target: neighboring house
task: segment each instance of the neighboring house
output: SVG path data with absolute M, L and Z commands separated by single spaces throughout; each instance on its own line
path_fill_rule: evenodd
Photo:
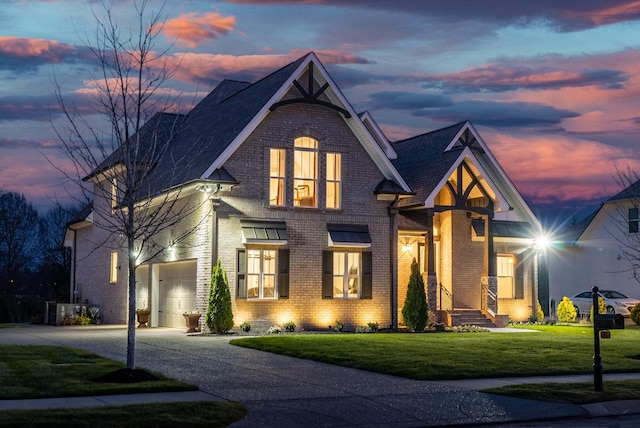
M 170 249 L 172 231 L 167 231 L 155 241 L 166 242 L 166 251 L 137 270 L 137 306 L 151 308 L 151 326 L 184 327 L 183 311 L 206 311 L 212 263 L 220 259 L 228 274 L 235 322 L 269 325 L 293 321 L 303 329 L 326 329 L 340 320 L 348 330 L 376 321 L 381 328 L 401 326 L 401 316 L 412 259 L 417 259 L 424 273 L 430 311 L 448 324 L 459 322 L 459 309 L 479 310 L 500 325 L 508 319 L 525 320 L 535 313 L 538 293 L 537 258 L 533 245 L 541 226 L 472 125 L 465 122 L 402 141 L 390 143 L 368 112 L 358 116 L 313 52 L 253 83 L 223 81 L 181 120 L 184 125 L 173 143 L 176 154 L 196 139 L 207 142 L 181 173 L 180 182 L 166 183 L 155 177 L 149 185 L 156 195 L 178 186 L 186 199 L 209 201 L 188 223 L 199 225 L 189 244 Z M 99 241 L 100 230 L 89 209 L 68 225 L 67 244 L 75 250 L 71 288 L 77 300 L 100 305 L 104 323 L 124 323 L 127 311 L 126 269 L 118 270 L 126 261 L 125 252 L 93 247 L 90 243 Z M 94 205 L 112 202 L 94 200 Z M 155 168 L 164 171 L 162 162 Z
M 636 299 L 640 299 L 640 282 L 633 277 L 632 260 L 637 267 L 640 260 L 640 254 L 636 248 L 640 248 L 638 203 L 640 199 L 640 181 L 637 181 L 602 203 L 598 209 L 579 222 L 567 228 L 557 239 L 556 250 L 548 256 L 550 296 L 556 304 L 565 296 L 570 297 L 582 291 L 587 291 L 596 286 L 603 290 L 610 289 L 616 290 Z

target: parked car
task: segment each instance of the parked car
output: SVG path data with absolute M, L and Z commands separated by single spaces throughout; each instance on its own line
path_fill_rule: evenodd
M 604 299 L 608 314 L 620 314 L 627 317 L 630 315 L 630 310 L 635 304 L 640 303 L 640 300 L 632 298 L 620 292 L 613 290 L 599 290 L 598 295 Z M 586 315 L 590 314 L 591 309 L 593 302 L 592 295 L 592 291 L 583 291 L 571 297 L 578 316 L 581 314 Z

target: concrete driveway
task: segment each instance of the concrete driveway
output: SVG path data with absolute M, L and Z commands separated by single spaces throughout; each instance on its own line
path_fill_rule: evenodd
M 200 389 L 221 399 L 244 402 L 249 409 L 247 417 L 233 425 L 239 427 L 406 427 L 480 424 L 549 418 L 589 416 L 580 406 L 541 402 L 490 395 L 467 389 L 428 381 L 416 381 L 257 351 L 233 346 L 228 343 L 233 336 L 187 336 L 182 329 L 137 329 L 136 365 L 182 381 L 198 385 Z M 118 361 L 126 362 L 126 326 L 92 326 L 64 327 L 27 325 L 23 328 L 0 329 L 0 343 L 59 345 L 81 348 Z

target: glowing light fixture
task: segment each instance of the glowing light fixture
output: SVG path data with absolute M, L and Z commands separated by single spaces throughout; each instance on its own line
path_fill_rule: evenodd
M 550 241 L 548 237 L 544 235 L 541 235 L 535 239 L 534 243 L 534 247 L 538 250 L 544 250 L 550 246 Z

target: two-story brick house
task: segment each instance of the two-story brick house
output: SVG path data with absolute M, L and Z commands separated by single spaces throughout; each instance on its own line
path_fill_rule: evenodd
M 449 323 L 456 322 L 455 308 L 482 310 L 495 321 L 529 318 L 537 301 L 535 262 L 532 245 L 540 225 L 471 124 L 467 122 L 400 142 L 390 143 L 367 112 L 358 116 L 313 52 L 254 83 L 224 81 L 180 120 L 182 126 L 172 142 L 174 154 L 187 151 L 193 141 L 203 142 L 197 153 L 184 153 L 171 159 L 189 158 L 188 167 L 160 162 L 157 171 L 176 170 L 171 182 L 163 182 L 161 173 L 149 178 L 150 196 L 181 189 L 180 197 L 200 208 L 173 230 L 159 232 L 156 242 L 166 242 L 166 251 L 136 269 L 138 307 L 151 308 L 151 326 L 183 327 L 183 311 L 206 311 L 212 265 L 220 258 L 229 278 L 235 322 L 273 325 L 292 321 L 304 329 L 324 329 L 340 320 L 348 330 L 375 321 L 382 327 L 401 325 L 398 315 L 403 305 L 410 263 L 415 257 L 423 267 L 428 285 L 429 308 Z M 100 305 L 104 323 L 125 323 L 127 312 L 127 280 L 117 261 L 126 262 L 124 251 L 93 247 L 90 243 L 99 242 L 100 229 L 90 207 L 68 226 L 67 242 L 74 250 L 71 290 L 76 299 Z M 194 227 L 187 245 L 172 246 L 172 237 Z M 176 121 L 175 115 L 159 115 L 157 120 Z M 111 203 L 94 199 L 94 205 Z

